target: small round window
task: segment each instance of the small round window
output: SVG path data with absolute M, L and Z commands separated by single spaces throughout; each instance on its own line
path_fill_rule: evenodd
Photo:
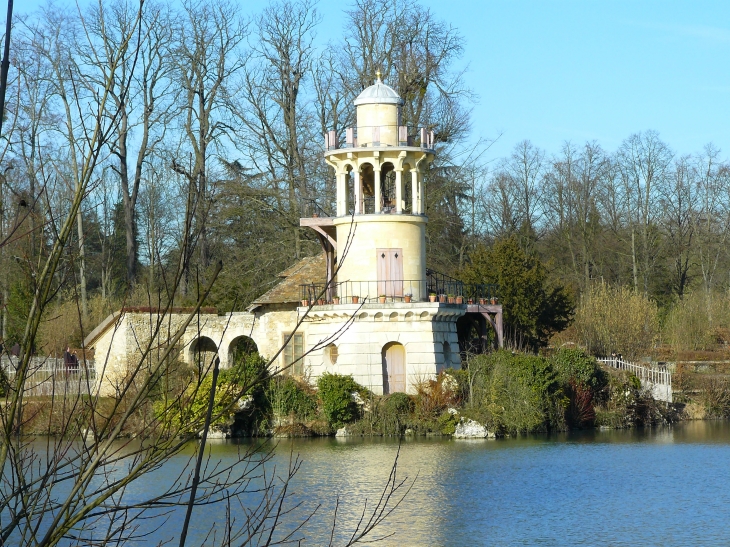
M 338 347 L 334 344 L 329 344 L 325 349 L 325 356 L 328 361 L 330 365 L 336 365 L 338 358 Z

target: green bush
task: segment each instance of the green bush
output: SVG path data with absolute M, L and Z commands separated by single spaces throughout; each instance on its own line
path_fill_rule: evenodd
M 598 391 L 604 388 L 608 381 L 606 373 L 600 367 L 595 358 L 589 355 L 582 350 L 578 349 L 561 348 L 555 353 L 550 360 L 556 372 L 559 382 L 565 386 L 572 382 L 590 387 L 593 391 Z
M 249 413 L 263 410 L 262 395 L 267 376 L 266 362 L 255 352 L 237 359 L 231 368 L 221 370 L 218 376 L 214 398 L 212 426 L 218 427 L 231 423 L 233 417 L 238 411 L 237 401 L 250 396 Z M 212 383 L 212 374 L 208 374 L 201 378 L 193 378 L 182 391 L 178 398 L 166 390 L 162 397 L 153 403 L 153 411 L 171 434 L 193 433 L 202 428 L 207 410 Z
M 363 398 L 369 397 L 369 391 L 358 383 L 350 376 L 326 373 L 318 379 L 317 386 L 324 416 L 333 428 L 338 428 L 357 419 L 359 415 L 359 408 L 353 397 L 353 393 L 357 393 Z
M 437 421 L 438 426 L 441 433 L 447 435 L 454 435 L 456 426 L 459 422 L 458 415 L 445 411 L 439 417 Z
M 400 418 L 405 417 L 413 411 L 414 404 L 412 399 L 405 393 L 393 393 L 384 399 L 383 404 L 386 412 Z
M 545 358 L 531 355 L 517 354 L 505 350 L 474 358 L 469 363 L 472 376 L 472 389 L 473 399 L 469 409 L 470 413 L 485 416 L 484 422 L 490 430 L 528 433 L 532 432 L 563 429 L 565 425 L 565 413 L 568 403 L 555 371 L 550 362 Z
M 268 384 L 266 390 L 266 396 L 270 404 L 272 411 L 279 416 L 290 416 L 294 418 L 298 421 L 307 421 L 315 418 L 317 413 L 317 401 L 316 396 L 307 385 L 302 384 L 294 378 L 290 376 L 279 376 L 272 379 Z

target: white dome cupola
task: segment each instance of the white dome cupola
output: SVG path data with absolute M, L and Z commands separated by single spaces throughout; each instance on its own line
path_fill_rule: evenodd
M 357 106 L 369 104 L 394 104 L 398 106 L 402 105 L 403 101 L 396 91 L 382 82 L 380 73 L 378 71 L 376 83 L 368 87 L 355 99 L 353 104 Z

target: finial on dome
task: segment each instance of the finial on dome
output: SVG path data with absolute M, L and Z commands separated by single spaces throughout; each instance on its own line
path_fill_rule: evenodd
M 381 80 L 381 74 L 380 70 L 377 70 L 376 73 L 377 83 L 382 83 Z

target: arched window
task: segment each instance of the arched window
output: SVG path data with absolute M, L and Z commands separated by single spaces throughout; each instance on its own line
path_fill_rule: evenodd
M 324 348 L 324 352 L 325 360 L 326 364 L 333 366 L 337 364 L 338 357 L 339 353 L 338 348 L 335 344 L 330 344 Z

